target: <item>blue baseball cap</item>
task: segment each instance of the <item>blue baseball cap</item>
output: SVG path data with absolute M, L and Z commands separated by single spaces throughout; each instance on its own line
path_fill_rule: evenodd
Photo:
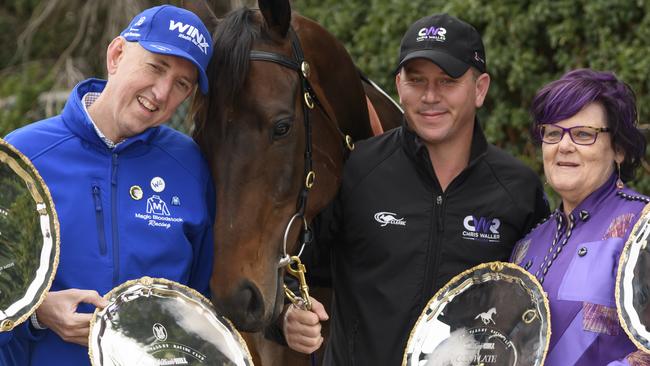
M 187 10 L 169 5 L 163 5 L 148 9 L 133 18 L 128 27 L 122 31 L 120 35 L 130 42 L 137 42 L 144 48 L 153 53 L 181 57 L 193 63 L 198 68 L 198 82 L 200 91 L 205 95 L 208 90 L 208 82 L 206 70 L 212 54 L 213 47 L 210 33 L 197 15 Z

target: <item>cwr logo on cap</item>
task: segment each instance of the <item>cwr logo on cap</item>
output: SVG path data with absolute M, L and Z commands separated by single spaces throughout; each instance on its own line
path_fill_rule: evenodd
M 430 40 L 428 39 L 439 41 L 445 41 L 446 39 L 445 34 L 446 36 L 446 28 L 440 27 L 432 26 L 427 28 L 427 27 L 423 28 L 418 32 L 418 36 L 417 41 Z
M 182 38 L 186 40 L 190 41 L 198 47 L 203 53 L 207 55 L 208 51 L 209 44 L 206 40 L 205 36 L 195 27 L 181 22 L 175 22 L 174 20 L 170 20 L 170 24 L 169 29 L 171 31 L 177 30 L 179 33 L 178 37 Z

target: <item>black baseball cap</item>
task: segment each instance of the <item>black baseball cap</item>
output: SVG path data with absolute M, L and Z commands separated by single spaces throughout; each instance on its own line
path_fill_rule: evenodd
M 456 78 L 462 76 L 472 65 L 482 73 L 486 72 L 486 59 L 484 47 L 480 34 L 473 26 L 455 17 L 443 13 L 424 17 L 412 24 L 405 34 L 401 42 L 398 65 L 394 73 L 397 74 L 401 68 L 407 61 L 417 58 L 425 58 L 436 64 L 450 76 Z

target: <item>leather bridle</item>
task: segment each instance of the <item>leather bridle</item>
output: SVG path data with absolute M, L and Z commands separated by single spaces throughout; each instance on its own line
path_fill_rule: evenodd
M 250 61 L 257 61 L 272 62 L 293 70 L 297 72 L 301 81 L 302 107 L 305 132 L 304 175 L 304 183 L 298 196 L 297 205 L 297 211 L 290 219 L 285 230 L 283 241 L 283 249 L 278 264 L 278 269 L 290 265 L 293 259 L 287 252 L 287 242 L 291 226 L 295 220 L 302 219 L 303 223 L 301 234 L 302 246 L 297 257 L 301 254 L 305 244 L 311 242 L 312 234 L 305 217 L 308 194 L 314 183 L 316 175 L 313 169 L 312 157 L 313 153 L 312 140 L 312 124 L 310 120 L 310 111 L 317 104 L 327 118 L 332 120 L 316 95 L 309 81 L 310 71 L 310 64 L 305 60 L 298 36 L 291 26 L 288 31 L 292 47 L 293 59 L 289 58 L 284 55 L 271 52 L 254 50 L 250 50 Z M 350 150 L 355 149 L 351 137 L 343 134 L 339 130 L 345 142 L 346 147 Z

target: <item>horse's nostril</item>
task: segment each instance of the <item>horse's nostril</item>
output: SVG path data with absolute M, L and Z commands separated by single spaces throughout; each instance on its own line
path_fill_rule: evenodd
M 246 318 L 253 320 L 259 320 L 263 316 L 264 306 L 262 296 L 257 286 L 247 281 L 244 282 L 240 288 L 237 301 L 240 306 L 239 308 L 245 311 L 246 315 Z
M 230 296 L 223 298 L 214 298 L 213 302 L 218 313 L 228 318 L 239 330 L 247 332 L 256 332 L 262 329 L 265 324 L 266 319 L 264 298 L 258 286 L 252 282 L 247 280 L 243 280 L 230 292 Z

